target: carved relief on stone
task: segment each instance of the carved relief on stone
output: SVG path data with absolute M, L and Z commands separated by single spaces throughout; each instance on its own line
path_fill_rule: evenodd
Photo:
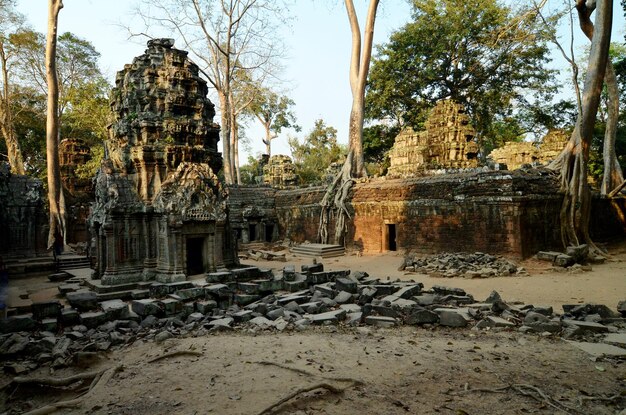
M 298 183 L 298 178 L 295 172 L 295 167 L 290 157 L 285 155 L 275 155 L 270 158 L 268 163 L 263 168 L 263 180 L 265 184 L 268 184 L 273 187 L 282 188 L 296 186 Z
M 495 162 L 506 165 L 509 170 L 514 170 L 518 169 L 525 164 L 531 164 L 538 161 L 539 151 L 535 144 L 531 142 L 506 142 L 503 147 L 495 149 L 490 153 L 489 157 Z
M 539 151 L 538 160 L 545 165 L 553 160 L 562 152 L 570 138 L 568 133 L 563 130 L 557 129 L 549 131 L 543 139 L 539 147 Z
M 407 127 L 400 132 L 390 153 L 390 167 L 387 175 L 408 176 L 418 174 L 428 169 L 441 168 L 465 168 L 478 167 L 478 146 L 474 141 L 475 131 L 469 123 L 469 118 L 460 105 L 451 100 L 442 100 L 432 110 L 425 124 L 425 131 L 415 132 L 411 127 Z

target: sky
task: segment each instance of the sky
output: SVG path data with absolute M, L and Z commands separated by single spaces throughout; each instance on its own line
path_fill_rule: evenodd
M 301 138 L 313 128 L 315 120 L 323 119 L 326 124 L 337 128 L 339 142 L 347 144 L 347 127 L 352 98 L 349 83 L 349 71 L 351 40 L 350 28 L 343 2 L 339 0 L 294 0 L 290 11 L 294 17 L 290 27 L 285 27 L 277 36 L 282 36 L 286 46 L 286 57 L 282 77 L 287 93 L 295 103 L 295 114 L 302 131 L 285 130 L 272 143 L 272 154 L 289 154 L 287 135 L 294 135 Z M 63 0 L 64 6 L 59 15 L 58 32 L 63 33 L 68 31 L 91 42 L 101 54 L 99 65 L 112 84 L 116 72 L 145 50 L 145 39 L 128 39 L 128 31 L 121 26 L 133 24 L 132 13 L 136 0 Z M 405 0 L 382 0 L 376 20 L 374 44 L 385 43 L 392 32 L 400 28 L 410 20 L 411 7 Z M 35 30 L 45 33 L 47 20 L 47 0 L 18 0 L 18 10 L 24 14 Z M 240 159 L 243 165 L 249 154 L 255 156 L 264 151 L 262 140 L 265 133 L 257 120 L 249 120 L 245 128 L 251 149 L 244 149 Z M 623 42 L 624 24 L 621 8 L 616 0 L 613 40 Z M 359 15 L 359 21 L 363 27 L 368 2 L 364 0 L 355 0 L 355 6 Z M 555 66 L 566 67 L 559 55 L 555 55 Z M 577 45 L 585 44 L 576 27 Z M 565 28 L 561 32 L 565 37 L 569 30 Z M 567 71 L 562 71 L 562 76 L 567 79 Z M 180 42 L 174 47 L 184 48 Z M 551 0 L 556 4 L 560 0 Z

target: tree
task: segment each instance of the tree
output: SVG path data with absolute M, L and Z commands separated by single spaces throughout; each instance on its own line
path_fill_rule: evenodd
M 350 114 L 349 129 L 349 148 L 352 153 L 351 177 L 361 177 L 366 174 L 364 166 L 363 141 L 363 130 L 365 106 L 365 87 L 369 71 L 372 49 L 375 20 L 379 0 L 370 0 L 366 19 L 363 44 L 361 40 L 361 34 L 358 20 L 352 0 L 344 0 L 350 24 L 352 36 L 352 44 L 350 70 L 350 83 L 353 100 Z
M 215 90 L 220 104 L 221 129 L 224 163 L 224 177 L 227 184 L 235 183 L 235 159 L 232 146 L 232 129 L 236 118 L 232 91 L 238 78 L 236 73 L 246 71 L 246 77 L 260 83 L 268 76 L 276 75 L 276 60 L 280 58 L 283 49 L 278 45 L 280 40 L 274 35 L 275 22 L 284 22 L 286 15 L 280 1 L 260 0 L 142 0 L 147 9 L 137 11 L 148 26 L 157 25 L 178 36 L 184 44 L 185 48 L 195 55 L 204 75 Z
M 553 73 L 544 67 L 548 59 L 547 36 L 533 9 L 515 11 L 496 0 L 469 2 L 462 0 L 413 0 L 413 21 L 391 35 L 389 42 L 378 48 L 372 66 L 366 99 L 367 117 L 371 120 L 384 120 L 402 126 L 407 123 L 417 129 L 424 120 L 428 110 L 439 100 L 451 98 L 464 106 L 476 129 L 483 154 L 487 154 L 494 144 L 487 141 L 493 131 L 494 123 L 515 117 L 518 110 L 546 100 L 545 96 L 554 92 Z M 532 101 L 529 97 L 531 92 L 540 95 Z
M 590 244 L 594 252 L 600 253 L 599 249 L 593 244 L 589 235 L 589 221 L 591 209 L 591 194 L 588 182 L 588 169 L 589 155 L 608 59 L 612 24 L 612 16 L 613 0 L 597 0 L 595 26 L 582 96 L 581 109 L 578 116 L 577 123 L 568 143 L 561 154 L 549 167 L 560 171 L 561 190 L 564 194 L 564 199 L 560 215 L 563 246 L 579 245 L 583 242 Z M 585 2 L 580 0 L 576 4 Z
M 58 14 L 63 6 L 62 0 L 49 0 L 48 7 L 48 28 L 45 59 L 48 98 L 46 130 L 47 163 L 48 179 L 49 219 L 50 226 L 48 240 L 48 247 L 56 249 L 61 242 L 58 240 L 60 235 L 64 247 L 66 235 L 66 215 L 64 194 L 61 182 L 59 159 L 59 84 L 57 74 L 56 58 Z
M 264 88 L 256 94 L 256 99 L 251 103 L 250 111 L 264 127 L 266 137 L 262 140 L 266 147 L 266 154 L 271 158 L 271 141 L 277 137 L 284 128 L 292 128 L 296 131 L 301 131 L 300 127 L 296 123 L 295 115 L 289 108 L 296 104 L 288 97 L 284 95 L 280 95 L 268 88 Z
M 25 174 L 25 168 L 21 148 L 15 131 L 13 107 L 13 96 L 12 85 L 10 81 L 10 66 L 15 55 L 15 50 L 12 46 L 10 40 L 11 32 L 19 29 L 23 25 L 24 17 L 15 11 L 15 0 L 0 0 L 0 68 L 2 72 L 2 78 L 0 92 L 0 130 L 5 140 L 7 152 L 7 157 L 13 173 L 23 175 Z
M 346 149 L 337 143 L 337 130 L 331 126 L 327 126 L 321 118 L 315 121 L 314 128 L 307 134 L 302 143 L 295 137 L 290 137 L 288 141 L 291 151 L 295 167 L 301 184 L 309 184 L 321 182 L 326 171 L 332 162 L 339 162 L 345 157 Z

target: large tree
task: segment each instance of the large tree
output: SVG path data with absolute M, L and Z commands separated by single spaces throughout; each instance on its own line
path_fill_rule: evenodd
M 300 132 L 300 128 L 296 123 L 295 115 L 291 110 L 291 106 L 295 105 L 294 101 L 285 95 L 281 95 L 268 88 L 262 88 L 256 95 L 250 107 L 250 111 L 263 126 L 265 133 L 263 141 L 266 147 L 266 154 L 271 158 L 271 143 L 281 132 L 284 128 L 292 128 Z
M 59 86 L 56 63 L 58 14 L 63 6 L 62 0 L 49 0 L 48 7 L 48 27 L 46 41 L 46 50 L 45 57 L 47 88 L 47 108 L 46 137 L 49 213 L 49 228 L 48 247 L 55 249 L 61 244 L 65 245 L 66 231 L 66 212 L 64 194 L 62 186 L 59 161 Z
M 589 234 L 589 223 L 591 208 L 591 195 L 588 179 L 588 166 L 591 144 L 607 66 L 611 34 L 613 0 L 599 0 L 589 3 L 595 6 L 596 14 L 595 25 L 584 86 L 580 110 L 575 128 L 568 143 L 562 153 L 550 166 L 559 170 L 564 200 L 560 215 L 563 245 L 567 246 L 585 243 L 590 244 L 596 253 L 600 252 L 591 241 Z
M 470 2 L 463 0 L 414 0 L 412 21 L 391 35 L 389 42 L 378 49 L 372 64 L 366 99 L 367 117 L 371 120 L 383 120 L 399 125 L 408 124 L 418 128 L 425 118 L 428 109 L 441 99 L 451 98 L 463 105 L 471 117 L 481 141 L 490 137 L 497 121 L 505 121 L 514 114 L 514 109 L 524 108 L 541 99 L 529 100 L 530 95 L 551 93 L 553 74 L 544 67 L 548 59 L 545 31 L 532 10 L 514 10 L 497 0 Z M 483 153 L 488 153 L 493 143 L 482 143 Z
M 19 141 L 15 130 L 13 109 L 14 89 L 12 83 L 10 66 L 14 63 L 17 52 L 10 39 L 12 34 L 23 26 L 24 22 L 24 17 L 15 11 L 15 0 L 0 0 L 0 68 L 2 75 L 0 82 L 0 132 L 3 136 L 6 144 L 7 158 L 11 167 L 11 171 L 17 174 L 25 175 L 25 170 L 24 161 Z
M 224 163 L 224 178 L 227 183 L 232 184 L 236 179 L 235 159 L 232 130 L 237 118 L 233 90 L 238 79 L 262 80 L 276 71 L 276 60 L 280 58 L 284 49 L 279 46 L 280 40 L 275 34 L 276 25 L 285 21 L 286 14 L 281 1 L 259 0 L 141 0 L 145 7 L 137 11 L 148 26 L 145 30 L 152 30 L 151 26 L 159 26 L 174 34 L 183 42 L 183 46 L 194 55 L 204 75 L 215 90 L 218 95 Z M 239 76 L 240 72 L 247 72 L 245 77 Z

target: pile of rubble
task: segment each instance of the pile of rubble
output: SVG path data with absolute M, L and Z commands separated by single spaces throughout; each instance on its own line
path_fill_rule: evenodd
M 84 289 L 67 293 L 68 308 L 58 300 L 33 303 L 30 314 L 12 316 L 0 323 L 0 353 L 6 370 L 15 374 L 26 372 L 40 366 L 61 367 L 92 356 L 97 352 L 129 345 L 141 339 L 158 342 L 177 336 L 202 336 L 214 332 L 237 329 L 245 332 L 305 330 L 309 327 L 323 325 L 332 327 L 365 325 L 383 327 L 406 325 L 429 327 L 472 327 L 476 329 L 506 329 L 545 335 L 562 335 L 568 338 L 583 336 L 610 350 L 602 353 L 626 358 L 626 350 L 614 345 L 626 346 L 626 300 L 620 303 L 616 312 L 603 305 L 564 305 L 564 315 L 557 314 L 549 307 L 505 303 L 495 291 L 486 299 L 477 301 L 462 289 L 436 286 L 426 290 L 422 283 L 382 281 L 363 272 L 337 271 L 324 271 L 322 264 L 304 265 L 298 273 L 293 265 L 286 265 L 280 275 L 272 275 L 271 271 L 250 267 L 207 274 L 205 280 L 164 284 L 152 283 L 144 290 L 133 291 L 133 299 L 126 301 L 119 299 L 102 300 L 103 295 Z
M 479 252 L 469 254 L 467 253 L 445 253 L 427 256 L 428 257 L 418 258 L 413 254 L 408 254 L 400 267 L 401 270 L 426 274 L 432 277 L 451 277 L 480 278 L 528 275 L 523 267 L 519 267 L 514 263 L 502 257 Z

